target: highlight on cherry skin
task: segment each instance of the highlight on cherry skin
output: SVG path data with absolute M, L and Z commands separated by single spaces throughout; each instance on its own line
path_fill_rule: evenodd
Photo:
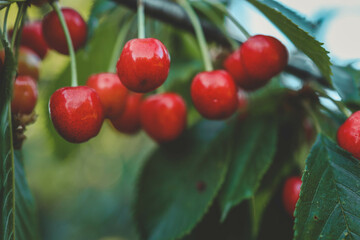
M 301 178 L 297 176 L 293 176 L 293 177 L 288 178 L 285 182 L 283 189 L 282 196 L 283 204 L 285 209 L 288 213 L 289 215 L 293 216 L 295 210 L 296 204 L 299 198 L 300 190 L 302 183 L 302 182 Z
M 45 57 L 49 49 L 47 43 L 46 43 L 43 35 L 42 26 L 42 21 L 35 21 L 31 22 L 28 22 L 24 24 L 21 35 L 21 43 L 20 41 L 21 46 L 23 46 L 27 47 L 32 50 L 42 59 Z M 10 31 L 9 29 L 9 36 L 11 37 L 13 32 L 12 28 Z
M 218 120 L 225 119 L 231 116 L 237 109 L 238 105 L 238 101 L 237 88 L 233 79 L 227 71 L 221 70 L 214 70 L 216 71 L 202 72 L 197 74 L 194 78 L 191 85 L 191 96 L 193 103 L 195 107 L 202 116 L 209 119 Z
M 247 73 L 250 77 L 256 81 L 265 81 L 270 79 L 280 73 L 284 69 L 287 64 L 288 60 L 288 52 L 285 46 L 277 39 L 271 36 L 261 35 L 256 35 L 251 37 L 240 46 L 241 61 Z
M 126 99 L 125 104 L 125 108 L 122 114 L 119 114 L 121 115 L 110 118 L 110 119 L 112 126 L 118 131 L 122 133 L 129 134 L 134 134 L 138 132 L 141 128 L 140 117 L 140 110 L 142 102 L 143 94 L 133 93 L 129 93 Z
M 11 103 L 11 110 L 13 114 L 28 114 L 32 113 L 35 107 L 37 100 L 38 96 L 37 85 L 36 87 L 36 82 L 32 77 L 28 76 L 18 76 L 15 80 L 14 82 L 13 95 Z
M 81 143 L 87 141 L 98 134 L 101 128 L 104 119 L 104 115 L 100 99 L 96 91 L 89 87 L 85 86 L 80 86 L 76 87 L 67 87 L 61 88 L 54 92 L 51 97 L 49 103 L 49 110 L 51 119 L 55 128 L 60 135 L 66 140 L 73 143 Z
M 164 93 L 162 94 L 156 94 L 150 96 L 144 100 L 141 106 L 140 115 L 141 123 L 142 127 L 149 136 L 159 143 L 169 142 L 174 140 L 179 137 L 186 127 L 187 121 L 187 111 L 185 102 L 181 96 L 175 93 Z
M 340 147 L 351 153 L 354 157 L 360 160 L 360 143 L 359 139 L 360 131 L 360 111 L 357 111 L 350 116 L 339 128 L 337 132 L 337 141 Z
M 55 11 L 53 10 L 44 17 L 42 21 L 42 29 L 45 40 L 49 47 L 64 55 L 68 55 L 69 51 L 64 31 L 63 30 L 59 19 Z M 67 26 L 69 31 L 73 46 L 75 51 L 79 49 L 84 46 L 86 42 L 87 32 L 87 25 L 82 17 L 76 10 L 69 8 L 62 8 L 61 11 L 62 12 Z
M 122 83 L 131 91 L 141 93 L 146 93 L 154 90 L 164 83 L 168 76 L 170 65 L 170 56 L 167 49 L 162 42 L 154 38 L 147 38 L 143 39 L 133 39 L 127 42 L 124 47 L 117 63 L 117 73 Z
M 92 88 L 96 91 L 100 98 L 104 112 L 105 117 L 108 118 L 119 116 L 124 111 L 126 99 L 128 92 L 127 88 L 124 87 L 116 73 L 100 73 L 99 74 L 95 74 L 89 77 L 86 84 L 87 86 Z

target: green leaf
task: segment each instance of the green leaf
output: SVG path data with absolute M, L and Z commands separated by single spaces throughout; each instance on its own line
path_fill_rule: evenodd
M 339 94 L 343 101 L 347 104 L 351 105 L 360 106 L 360 92 L 358 87 L 356 83 L 355 77 L 351 74 L 349 67 L 333 66 L 332 71 L 334 75 L 332 79 L 333 85 L 335 89 Z
M 220 204 L 222 211 L 222 215 L 221 219 L 224 221 L 228 213 L 231 208 L 241 203 L 243 200 L 251 198 L 255 193 L 258 188 L 262 178 L 268 169 L 272 161 L 276 151 L 278 122 L 276 118 L 268 116 L 263 117 L 251 118 L 247 118 L 235 132 L 237 133 L 234 139 L 235 151 L 226 179 L 219 197 Z
M 11 131 L 10 101 L 11 97 L 13 79 L 14 79 L 16 71 L 16 62 L 8 42 L 2 36 L 1 41 L 5 51 L 5 61 L 1 72 L 0 85 L 0 160 L 0 203 L 1 209 L 0 226 L 1 240 L 11 240 L 15 239 L 15 192 L 14 187 L 15 183 L 14 174 L 14 152 L 13 154 Z
M 300 196 L 295 212 L 295 239 L 360 239 L 360 162 L 342 149 L 324 135 L 319 135 L 306 162 L 306 167 L 302 178 L 303 182 L 301 189 Z
M 331 64 L 330 59 L 326 50 L 322 46 L 323 44 L 319 42 L 306 32 L 300 28 L 288 18 L 278 11 L 266 5 L 265 1 L 251 0 L 247 0 L 261 12 L 275 25 L 288 37 L 297 48 L 308 56 L 316 65 L 325 78 L 330 82 L 331 70 Z
M 318 25 L 310 21 L 303 16 L 291 9 L 277 1 L 271 0 L 263 0 L 262 3 L 272 8 L 277 10 L 292 21 L 294 23 L 307 32 L 311 34 L 315 33 L 318 29 Z
M 16 240 L 40 240 L 39 229 L 37 215 L 37 209 L 34 200 L 27 183 L 23 165 L 22 154 L 20 151 L 15 151 L 15 160 L 14 158 L 15 165 L 15 201 L 16 209 L 15 220 L 16 224 L 15 226 Z
M 88 35 L 88 40 L 89 38 L 90 40 L 93 35 L 95 30 L 99 25 L 100 18 L 102 17 L 110 11 L 114 9 L 117 5 L 115 2 L 108 0 L 95 0 L 91 9 L 91 10 L 87 25 Z
M 235 129 L 223 122 L 215 121 L 204 121 L 200 122 L 190 129 L 174 142 L 159 147 L 148 160 L 143 169 L 138 182 L 137 195 L 135 203 L 135 214 L 138 228 L 143 239 L 151 240 L 176 239 L 180 238 L 188 234 L 203 217 L 208 210 L 219 190 L 224 180 L 230 157 L 231 159 L 232 139 L 230 135 Z

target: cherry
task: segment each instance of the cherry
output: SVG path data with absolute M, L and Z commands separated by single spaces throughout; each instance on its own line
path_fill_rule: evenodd
M 117 72 L 120 79 L 125 86 L 132 91 L 142 93 L 149 92 L 156 89 L 158 87 L 165 81 L 169 73 L 170 61 L 170 57 L 167 49 L 159 40 L 152 38 L 148 38 L 144 39 L 133 39 L 127 42 L 124 47 L 117 64 Z
M 185 103 L 182 97 L 175 93 L 164 93 L 150 96 L 144 100 L 141 106 L 140 115 L 141 123 L 143 128 L 148 134 L 151 137 L 155 140 L 160 143 L 167 142 L 174 140 L 182 133 L 186 126 L 187 112 Z
M 256 35 L 251 37 L 242 45 L 240 49 L 241 59 L 243 66 L 250 77 L 260 85 L 264 85 L 273 77 L 278 74 L 284 69 L 287 64 L 288 60 L 288 52 L 286 48 L 280 41 L 275 38 L 270 36 L 260 35 Z
M 337 132 L 337 141 L 340 147 L 341 147 L 351 153 L 352 155 L 360 160 L 360 141 L 359 137 L 360 133 L 360 111 L 357 111 L 350 116 L 339 128 Z
M 143 94 L 132 93 L 126 98 L 125 108 L 124 112 L 119 116 L 110 119 L 112 124 L 118 131 L 129 134 L 133 134 L 137 133 L 140 129 L 141 128 L 140 117 L 140 109 L 142 101 L 142 98 Z
M 31 77 L 36 80 L 38 81 L 40 68 L 41 60 L 37 54 L 32 50 L 26 47 L 20 46 L 19 50 L 18 63 L 18 75 L 26 75 Z M 0 59 L 4 62 L 5 57 L 5 53 L 3 49 L 1 52 L 0 50 Z
M 97 135 L 101 128 L 104 118 L 103 111 L 100 99 L 96 91 L 89 87 L 85 86 L 80 86 L 76 87 L 67 87 L 61 88 L 54 92 L 51 97 L 49 103 L 49 109 L 51 118 L 55 128 L 62 137 L 68 141 L 74 143 L 79 143 L 84 142 Z
M 285 210 L 292 216 L 294 215 L 294 212 L 296 204 L 299 198 L 301 184 L 302 184 L 301 178 L 297 176 L 295 176 L 287 179 L 285 182 L 283 189 L 282 197 Z
M 42 26 L 41 21 L 35 21 L 33 22 L 29 22 L 25 24 L 22 31 L 21 40 L 20 44 L 23 46 L 30 48 L 32 50 L 42 59 L 45 57 L 48 51 L 48 47 L 44 39 L 42 31 Z M 9 30 L 9 35 L 12 36 L 13 30 Z
M 28 114 L 32 113 L 35 107 L 37 101 L 38 93 L 37 89 L 36 82 L 32 77 L 28 76 L 18 76 L 15 80 L 14 84 L 12 101 L 11 104 L 11 110 L 13 114 Z
M 123 111 L 125 107 L 125 102 L 128 91 L 123 85 L 117 75 L 112 73 L 101 73 L 90 76 L 86 84 L 87 86 L 92 88 L 96 91 L 100 98 L 103 108 L 105 117 L 114 117 L 120 115 Z
M 251 79 L 249 75 L 247 73 L 242 63 L 241 59 L 240 48 L 239 48 L 227 57 L 223 63 L 224 67 L 233 78 L 238 86 L 239 86 L 243 89 L 248 90 L 254 90 L 262 86 L 258 82 Z
M 230 74 L 223 70 L 214 70 L 216 71 L 201 72 L 195 76 L 191 85 L 191 95 L 193 103 L 200 114 L 206 118 L 211 119 L 217 119 L 215 120 L 224 119 L 230 117 L 236 110 L 238 106 L 237 88 L 232 77 L 231 78 Z
M 44 37 L 49 47 L 57 51 L 62 54 L 68 55 L 69 53 L 68 47 L 65 35 L 63 30 L 59 19 L 55 11 L 52 11 L 44 17 L 42 24 Z M 75 51 L 84 46 L 86 41 L 87 33 L 87 27 L 86 23 L 79 13 L 75 10 L 70 8 L 62 8 L 61 10 L 63 14 L 72 40 L 73 46 Z

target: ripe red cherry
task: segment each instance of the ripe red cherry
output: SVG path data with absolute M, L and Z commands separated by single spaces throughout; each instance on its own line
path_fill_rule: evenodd
M 248 90 L 254 90 L 262 86 L 258 82 L 251 79 L 249 75 L 247 73 L 242 63 L 241 59 L 240 48 L 239 48 L 227 57 L 224 62 L 224 67 L 233 78 L 238 86 L 239 86 L 243 89 Z
M 74 143 L 79 143 L 84 142 L 97 135 L 101 128 L 104 119 L 102 106 L 98 95 L 93 89 L 86 86 L 80 86 L 76 87 L 66 87 L 59 89 L 52 94 L 49 103 L 49 109 L 51 118 L 55 128 L 62 137 L 68 141 Z
M 158 87 L 165 81 L 169 73 L 170 61 L 170 57 L 167 49 L 159 40 L 152 38 L 145 39 L 133 39 L 127 42 L 124 47 L 117 64 L 117 72 L 120 79 L 125 86 L 132 91 L 142 93 L 149 92 L 156 89 Z
M 48 46 L 45 41 L 44 38 L 42 31 L 42 25 L 41 21 L 35 21 L 33 22 L 29 22 L 25 24 L 22 31 L 21 40 L 21 45 L 29 48 L 32 50 L 42 59 L 45 57 L 48 51 Z M 9 30 L 9 35 L 12 36 L 12 34 L 13 30 Z
M 300 189 L 302 182 L 300 177 L 294 176 L 295 177 L 288 178 L 285 183 L 283 190 L 282 197 L 285 210 L 292 216 L 294 215 L 294 212 L 296 204 L 299 198 L 300 190 Z
M 31 77 L 35 80 L 38 80 L 40 68 L 41 60 L 37 54 L 32 50 L 26 47 L 21 46 L 19 49 L 18 62 L 18 75 L 26 75 Z M 5 53 L 3 49 L 1 52 L 0 50 L 0 58 L 3 62 L 5 58 Z
M 44 17 L 42 24 L 44 37 L 49 47 L 65 55 L 69 54 L 69 52 L 64 32 L 61 26 L 60 21 L 55 11 L 52 11 Z M 62 8 L 61 10 L 64 16 L 67 25 L 69 30 L 73 45 L 75 51 L 84 46 L 86 41 L 87 33 L 87 27 L 86 23 L 79 13 L 75 10 L 70 8 Z
M 360 141 L 359 137 L 360 133 L 360 111 L 357 111 L 350 116 L 339 128 L 337 132 L 337 141 L 340 147 L 341 147 L 351 153 L 352 155 L 360 160 Z
M 231 78 L 230 74 L 223 70 L 214 70 L 216 71 L 204 72 L 199 73 L 195 76 L 191 85 L 191 95 L 193 103 L 196 108 L 203 117 L 210 119 L 216 119 L 214 120 L 224 119 L 229 117 L 237 110 L 238 104 L 237 88 L 232 77 Z
M 159 143 L 172 141 L 179 137 L 180 134 L 182 133 L 186 126 L 187 113 L 185 103 L 181 96 L 177 94 L 173 93 L 165 93 L 161 94 L 153 95 L 143 101 L 140 112 L 141 116 L 141 124 L 143 128 L 148 134 L 151 137 Z
M 15 81 L 14 83 L 13 94 L 11 105 L 11 110 L 13 114 L 30 114 L 34 109 L 37 101 L 38 93 L 37 89 L 36 82 L 32 77 L 28 76 L 18 76 Z
M 123 111 L 125 107 L 125 103 L 127 94 L 128 94 L 128 90 L 124 87 L 117 75 L 112 73 L 101 73 L 90 76 L 86 84 L 87 86 L 92 88 L 96 91 L 100 98 L 103 108 L 105 117 L 114 117 L 120 115 Z
M 259 84 L 268 82 L 272 78 L 283 70 L 287 64 L 288 60 L 288 52 L 286 48 L 280 41 L 275 38 L 270 36 L 260 35 L 256 35 L 250 38 L 240 47 L 241 60 L 246 71 L 249 76 L 255 81 L 259 82 Z
M 113 126 L 119 131 L 128 134 L 133 134 L 137 133 L 140 129 L 141 128 L 140 117 L 140 109 L 142 101 L 142 98 L 143 94 L 132 93 L 127 97 L 126 101 L 125 108 L 124 112 L 120 115 L 114 118 L 110 119 Z

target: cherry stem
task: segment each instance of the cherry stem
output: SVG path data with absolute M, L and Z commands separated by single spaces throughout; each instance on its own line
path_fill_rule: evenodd
M 121 53 L 125 40 L 126 37 L 129 31 L 134 19 L 133 15 L 131 18 L 127 20 L 125 24 L 123 24 L 121 29 L 118 34 L 116 40 L 113 50 L 113 55 L 112 53 L 111 59 L 108 70 L 108 72 L 115 72 L 116 70 L 116 66 L 119 56 Z
M 310 85 L 319 95 L 328 99 L 332 101 L 343 114 L 348 117 L 352 114 L 350 110 L 340 101 L 337 101 L 330 97 L 322 87 L 317 84 L 318 83 L 312 82 L 314 83 L 310 83 Z
M 179 0 L 179 3 L 184 9 L 187 13 L 193 26 L 198 42 L 199 43 L 202 56 L 206 71 L 211 71 L 214 69 L 213 68 L 210 55 L 208 49 L 204 34 L 199 20 L 195 12 L 189 3 L 188 0 Z
M 63 30 L 65 35 L 69 51 L 70 56 L 71 72 L 71 86 L 74 87 L 78 86 L 77 72 L 76 61 L 75 52 L 73 46 L 73 44 L 71 38 L 66 22 L 62 13 L 60 5 L 58 2 L 59 1 L 55 1 L 51 4 L 57 15 L 58 16 Z
M 202 0 L 225 15 L 229 18 L 242 33 L 245 37 L 246 39 L 250 38 L 251 35 L 249 33 L 241 23 L 235 18 L 223 4 L 216 2 L 214 2 L 210 0 Z
M 144 1 L 146 0 L 137 0 L 137 6 L 138 24 L 138 38 L 141 39 L 145 38 L 145 22 L 144 5 Z

